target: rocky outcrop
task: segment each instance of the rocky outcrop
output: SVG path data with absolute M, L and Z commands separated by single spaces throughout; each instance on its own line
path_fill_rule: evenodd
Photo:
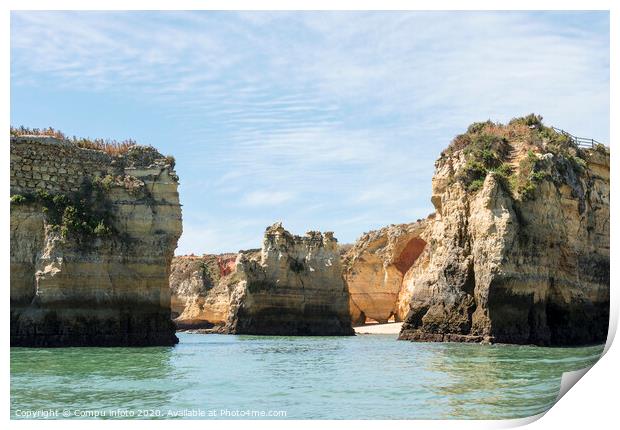
M 236 260 L 236 272 L 230 277 L 231 293 L 231 309 L 226 327 L 226 332 L 238 334 L 298 335 L 353 335 L 348 307 L 349 299 L 338 252 L 337 241 L 331 233 L 309 232 L 303 237 L 292 235 L 278 223 L 267 229 L 260 255 L 241 253 Z
M 401 339 L 429 341 L 481 341 L 546 345 L 571 345 L 599 343 L 606 339 L 609 313 L 609 151 L 603 146 L 588 149 L 578 148 L 569 137 L 543 125 L 537 116 L 516 119 L 506 126 L 489 122 L 472 125 L 464 135 L 458 136 L 436 163 L 432 199 L 437 215 L 423 235 L 428 245 L 406 275 L 403 290 L 411 296 L 410 309 L 400 335 Z
M 368 318 L 385 324 L 392 317 L 397 321 L 401 321 L 405 317 L 409 307 L 409 295 L 400 295 L 404 276 L 422 252 L 426 244 L 425 240 L 421 237 L 427 225 L 427 220 L 421 220 L 416 223 L 393 225 L 364 234 L 345 255 L 343 261 L 345 268 L 345 279 L 347 283 L 350 297 L 350 312 L 353 323 L 357 325 L 365 323 Z
M 173 317 L 178 328 L 208 332 L 239 334 L 306 335 L 344 335 L 353 334 L 348 309 L 348 296 L 344 280 L 337 242 L 330 233 L 309 232 L 303 237 L 291 235 L 279 224 L 275 224 L 267 229 L 262 249 L 242 251 L 230 254 L 177 257 L 173 259 L 170 280 Z
M 183 256 L 172 258 L 170 281 L 172 315 L 176 324 L 179 329 L 201 329 L 225 326 L 230 310 L 230 277 L 236 270 L 237 253 L 195 256 Z
M 181 232 L 181 214 L 173 159 L 164 157 L 151 147 L 133 146 L 116 154 L 80 147 L 74 142 L 39 136 L 11 136 L 11 217 L 10 222 L 11 294 L 11 346 L 70 346 L 171 345 L 177 342 L 170 316 L 170 295 L 168 285 L 170 263 Z

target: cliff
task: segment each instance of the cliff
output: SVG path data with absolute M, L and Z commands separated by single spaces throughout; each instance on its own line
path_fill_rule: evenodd
M 181 231 L 181 213 L 173 158 L 164 157 L 151 147 L 131 146 L 115 153 L 81 147 L 75 142 L 44 136 L 12 136 L 10 144 L 11 168 L 10 258 L 11 262 L 11 346 L 69 346 L 170 345 L 177 342 L 170 316 L 170 297 L 168 285 L 169 266 Z
M 609 313 L 609 151 L 601 145 L 589 149 L 579 148 L 570 137 L 543 125 L 540 117 L 531 115 L 504 125 L 489 122 L 472 124 L 465 134 L 458 136 L 436 162 L 432 199 L 437 215 L 424 234 L 427 245 L 405 278 L 404 289 L 411 296 L 409 312 L 400 335 L 401 339 L 432 341 L 481 341 L 546 345 L 571 345 L 599 343 L 606 339 Z
M 230 310 L 230 294 L 228 280 L 236 269 L 237 254 L 230 254 L 174 257 L 172 261 L 170 279 L 172 315 L 178 329 L 197 329 L 224 326 L 228 318 Z
M 409 269 L 421 254 L 426 244 L 425 240 L 421 237 L 427 225 L 427 220 L 421 220 L 416 223 L 393 225 L 377 230 L 365 233 L 343 257 L 343 262 L 345 269 L 345 279 L 348 286 L 350 298 L 350 311 L 353 324 L 364 324 L 367 318 L 383 323 L 394 317 L 396 321 L 401 321 L 405 317 L 409 307 L 409 295 L 400 295 L 404 277 Z
M 236 271 L 231 277 L 231 306 L 226 328 L 226 332 L 238 334 L 300 335 L 353 335 L 348 306 L 349 299 L 345 283 L 336 240 L 331 233 L 309 232 L 303 237 L 292 235 L 278 223 L 266 229 L 260 257 L 241 253 L 236 260 Z

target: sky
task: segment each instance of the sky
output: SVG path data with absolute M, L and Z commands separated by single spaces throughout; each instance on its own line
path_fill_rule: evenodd
M 11 12 L 11 125 L 55 128 L 69 135 L 118 139 L 132 138 L 175 157 L 184 227 L 176 255 L 229 252 L 260 247 L 265 228 L 278 220 L 295 235 L 311 230 L 334 231 L 340 243 L 353 243 L 362 233 L 393 223 L 411 222 L 431 214 L 431 181 L 435 160 L 455 135 L 463 132 L 472 121 L 504 121 L 533 112 L 543 115 L 545 122 L 582 136 L 609 143 L 609 16 L 607 12 L 223 12 L 197 11 L 133 12 Z

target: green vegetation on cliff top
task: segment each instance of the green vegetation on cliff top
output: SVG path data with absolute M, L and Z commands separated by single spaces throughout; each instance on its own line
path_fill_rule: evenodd
M 133 139 L 128 139 L 120 141 L 96 138 L 97 139 L 81 138 L 75 136 L 69 137 L 60 131 L 50 127 L 41 129 L 35 128 L 31 128 L 22 126 L 16 127 L 10 126 L 10 136 L 24 136 L 28 135 L 54 137 L 54 138 L 67 141 L 81 148 L 97 150 L 102 151 L 110 155 L 118 155 L 127 153 L 129 149 L 138 145 Z
M 486 121 L 471 124 L 465 133 L 457 136 L 446 150 L 442 152 L 441 159 L 448 158 L 461 150 L 466 162 L 455 174 L 453 179 L 461 182 L 469 192 L 475 192 L 480 190 L 488 174 L 493 173 L 503 187 L 515 198 L 526 200 L 534 197 L 537 185 L 544 180 L 552 179 L 557 181 L 562 176 L 577 177 L 584 173 L 586 165 L 584 151 L 567 135 L 556 131 L 552 128 L 544 125 L 540 115 L 531 114 L 526 116 L 512 119 L 507 125 Z M 516 163 L 516 141 L 529 148 L 526 156 Z M 609 151 L 606 147 L 599 145 L 592 149 L 598 151 Z M 551 157 L 540 156 L 537 154 L 551 154 Z
M 22 126 L 16 127 L 10 126 L 10 136 L 14 137 L 25 136 L 35 136 L 50 137 L 67 142 L 81 148 L 94 150 L 103 152 L 114 157 L 121 157 L 127 163 L 137 162 L 142 165 L 147 165 L 152 163 L 157 160 L 165 160 L 165 163 L 173 170 L 175 166 L 175 158 L 172 156 L 164 156 L 157 151 L 157 149 L 149 145 L 138 145 L 136 141 L 132 139 L 128 139 L 120 141 L 109 139 L 105 139 L 97 138 L 93 139 L 73 136 L 69 137 L 59 130 L 50 127 L 41 129 L 37 128 L 31 128 Z

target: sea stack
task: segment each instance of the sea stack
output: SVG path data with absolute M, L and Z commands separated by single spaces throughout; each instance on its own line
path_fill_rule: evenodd
M 578 345 L 604 342 L 607 336 L 609 313 L 609 229 L 610 217 L 609 149 L 602 145 L 579 146 L 569 135 L 544 125 L 539 116 L 529 115 L 504 125 L 488 122 L 472 124 L 466 133 L 457 137 L 436 162 L 432 200 L 437 215 L 424 234 L 427 245 L 412 267 L 406 289 L 410 295 L 410 309 L 399 338 L 420 341 L 484 341 L 506 343 L 548 345 Z
M 349 310 L 349 300 L 336 240 L 331 232 L 324 233 L 312 231 L 301 237 L 291 234 L 283 228 L 282 223 L 276 223 L 266 230 L 260 254 L 239 254 L 236 263 L 236 282 L 231 294 L 231 310 L 226 327 L 226 332 L 238 334 L 285 335 L 353 335 Z
M 11 213 L 10 223 L 11 293 L 11 345 L 45 347 L 76 346 L 131 346 L 172 345 L 177 342 L 170 316 L 170 296 L 168 282 L 171 260 L 182 230 L 177 178 L 172 157 L 163 156 L 152 147 L 129 146 L 117 151 L 105 151 L 105 145 L 92 145 L 90 150 L 77 142 L 45 136 L 11 136 L 10 149 Z

